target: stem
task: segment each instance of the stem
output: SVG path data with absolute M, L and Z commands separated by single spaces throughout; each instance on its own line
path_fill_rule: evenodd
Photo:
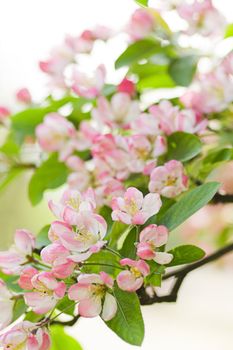
M 139 297 L 141 305 L 150 305 L 155 303 L 166 302 L 175 302 L 177 299 L 179 290 L 185 278 L 189 273 L 198 268 L 216 260 L 229 253 L 233 251 L 233 243 L 232 243 L 220 249 L 214 253 L 197 262 L 175 271 L 167 274 L 163 277 L 163 281 L 170 278 L 175 276 L 176 280 L 169 294 L 164 296 L 158 296 L 155 294 L 152 298 L 147 294 L 145 288 L 140 288 L 137 293 Z
M 122 258 L 123 258 L 120 253 L 119 253 L 113 249 L 107 246 L 106 245 L 104 249 L 119 257 Z

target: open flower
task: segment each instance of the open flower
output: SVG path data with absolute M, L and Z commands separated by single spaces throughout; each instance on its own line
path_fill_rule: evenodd
M 92 115 L 93 119 L 97 121 L 100 124 L 109 126 L 110 128 L 127 125 L 130 121 L 134 119 L 139 115 L 140 111 L 138 101 L 132 101 L 129 94 L 123 92 L 119 92 L 114 94 L 110 102 L 104 97 L 99 97 L 97 107 L 92 110 Z
M 187 189 L 188 177 L 184 174 L 184 170 L 183 166 L 181 162 L 175 160 L 171 160 L 163 165 L 157 167 L 151 172 L 149 186 L 149 191 L 158 193 L 165 197 L 171 198 L 175 197 Z
M 105 82 L 106 71 L 104 65 L 99 65 L 93 74 L 93 76 L 89 76 L 82 72 L 77 70 L 73 72 L 73 81 L 72 90 L 78 95 L 87 98 L 91 99 L 96 97 L 100 94 Z
M 45 247 L 41 252 L 41 257 L 44 262 L 52 265 L 52 267 L 51 271 L 56 278 L 64 279 L 65 278 L 69 277 L 73 272 L 76 264 L 71 261 L 68 257 L 70 256 L 70 251 L 63 246 L 60 242 L 55 242 Z
M 137 9 L 133 14 L 127 26 L 126 30 L 132 40 L 134 41 L 142 39 L 150 35 L 152 32 L 154 28 L 155 24 L 155 20 L 152 13 L 147 9 Z
M 37 274 L 32 277 L 31 282 L 33 288 L 33 292 L 28 292 L 24 294 L 25 303 L 32 308 L 33 311 L 38 314 L 42 314 L 46 313 L 54 308 L 59 300 L 63 298 L 66 290 L 66 286 L 64 282 L 58 282 L 55 278 L 51 272 L 42 272 Z
M 0 346 L 5 350 L 46 350 L 50 349 L 51 343 L 50 337 L 46 329 L 47 328 L 40 328 L 35 324 L 27 321 L 23 321 L 12 328 L 4 334 L 0 336 Z
M 93 190 L 91 188 L 82 194 L 78 190 L 69 189 L 64 192 L 59 204 L 54 203 L 51 199 L 48 204 L 50 209 L 57 218 L 63 220 L 67 223 L 71 225 L 76 225 L 77 221 L 78 214 L 83 211 L 90 211 L 94 210 L 96 206 L 95 199 L 95 195 Z
M 0 280 L 0 311 L 1 309 L 0 316 L 0 330 L 4 328 L 9 325 L 11 321 L 13 316 L 13 312 L 14 302 L 12 299 L 12 294 L 8 289 L 5 283 L 1 278 Z
M 0 267 L 5 273 L 10 274 L 19 274 L 23 270 L 23 266 L 28 260 L 28 256 L 31 256 L 33 250 L 35 246 L 35 238 L 32 233 L 27 230 L 16 230 L 14 240 L 14 244 L 8 251 L 4 251 L 0 252 Z
M 156 249 L 166 244 L 168 239 L 168 229 L 164 226 L 158 226 L 154 224 L 151 224 L 141 231 L 139 240 L 141 241 L 137 245 L 137 254 L 141 259 L 148 260 L 153 260 L 159 264 L 168 264 L 173 259 L 173 255 L 165 252 L 156 251 Z
M 113 286 L 113 279 L 109 275 L 104 272 L 100 272 L 100 274 L 83 274 L 78 277 L 78 283 L 72 286 L 71 287 L 68 292 L 69 298 L 72 300 L 78 301 L 77 312 L 80 315 L 84 317 L 94 317 L 100 315 L 106 321 L 112 319 L 115 315 L 117 311 L 117 303 L 115 299 L 111 293 Z
M 61 229 L 57 234 L 62 245 L 71 252 L 69 259 L 75 262 L 79 262 L 83 261 L 87 259 L 94 253 L 98 252 L 106 243 L 103 239 L 106 234 L 107 230 L 107 225 L 103 217 L 97 214 L 92 213 L 87 211 L 86 212 L 82 211 L 77 217 L 76 228 L 75 232 L 71 226 L 69 229 L 64 227 L 64 230 Z
M 153 194 L 152 193 L 148 194 L 143 198 L 143 194 L 137 189 L 133 187 L 128 188 L 123 197 L 113 198 L 112 203 L 112 210 L 113 208 L 112 217 L 113 221 L 120 221 L 127 224 L 141 225 L 145 223 L 150 217 L 156 214 L 159 210 L 162 204 L 160 197 L 157 193 Z
M 127 258 L 120 260 L 120 264 L 123 266 L 129 266 L 129 270 L 126 270 L 119 273 L 117 277 L 117 281 L 119 288 L 120 288 L 125 291 L 132 292 L 136 291 L 137 290 L 143 285 L 144 279 L 150 272 L 150 268 L 148 264 L 142 260 L 138 260 L 138 261 Z

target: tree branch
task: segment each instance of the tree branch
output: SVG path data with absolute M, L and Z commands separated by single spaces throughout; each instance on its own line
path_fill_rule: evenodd
M 164 296 L 158 296 L 155 294 L 152 298 L 148 295 L 143 287 L 138 290 L 138 294 L 141 305 L 150 305 L 154 303 L 167 302 L 175 302 L 177 299 L 179 290 L 185 278 L 189 273 L 198 268 L 216 260 L 225 255 L 233 251 L 233 243 L 232 243 L 219 250 L 212 254 L 197 262 L 180 269 L 167 274 L 163 277 L 163 281 L 170 278 L 175 276 L 176 280 L 169 294 Z
M 216 193 L 212 200 L 213 205 L 214 204 L 223 203 L 233 203 L 233 194 L 229 194 L 223 195 L 219 193 Z
M 63 321 L 55 320 L 55 319 L 50 322 L 50 325 L 57 325 L 68 326 L 72 326 L 77 322 L 80 317 L 80 315 L 75 316 L 73 319 L 72 319 L 69 321 Z

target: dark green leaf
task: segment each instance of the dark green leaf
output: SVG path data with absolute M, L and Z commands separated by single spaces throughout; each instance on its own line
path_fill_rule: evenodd
M 140 308 L 140 304 L 136 293 L 131 293 L 125 292 L 120 289 L 115 284 L 114 291 L 114 295 L 117 301 L 118 307 L 117 313 L 115 317 L 110 321 L 106 322 L 107 326 L 113 330 L 117 335 L 130 344 L 141 346 L 144 336 L 144 324 Z
M 197 64 L 198 58 L 197 56 L 189 55 L 190 56 L 186 56 L 178 58 L 173 60 L 170 65 L 168 70 L 170 75 L 177 85 L 184 86 L 189 86 L 192 81 L 196 71 Z
M 153 273 L 155 274 L 152 274 L 146 277 L 145 281 L 148 285 L 160 287 L 161 285 L 162 279 L 162 275 L 158 273 L 159 274 Z
M 98 273 L 102 271 L 106 271 L 105 272 L 116 276 L 120 271 L 119 267 L 120 268 L 122 268 L 119 263 L 120 257 L 109 251 L 105 250 L 101 250 L 100 252 L 93 254 L 92 255 L 89 259 L 85 261 L 84 265 L 82 268 L 82 272 L 89 273 Z M 115 266 L 119 268 L 115 268 L 111 266 Z
M 184 246 L 180 246 L 176 247 L 169 251 L 173 256 L 173 260 L 166 266 L 175 266 L 185 264 L 192 263 L 201 259 L 205 256 L 205 252 L 200 248 L 196 246 L 192 245 L 182 245 Z
M 109 246 L 115 249 L 117 248 L 117 244 L 119 239 L 128 227 L 129 226 L 123 223 L 119 222 L 116 221 L 112 226 L 111 230 L 107 236 L 106 238 L 109 240 Z
M 50 158 L 43 163 L 34 173 L 30 181 L 29 186 L 29 197 L 32 204 L 35 205 L 39 203 L 42 200 L 44 191 L 48 189 L 54 189 L 64 184 L 67 178 L 68 174 L 68 170 L 64 163 L 59 162 L 56 154 L 52 154 Z
M 82 348 L 80 344 L 72 337 L 64 332 L 64 327 L 60 326 L 51 326 L 50 330 L 52 343 L 50 350 L 82 350 Z
M 133 228 L 131 232 L 127 236 L 120 251 L 120 253 L 123 257 L 132 258 L 130 259 L 135 259 L 136 257 L 136 248 L 135 244 L 137 239 L 137 228 Z
M 187 133 L 183 132 L 175 132 L 168 137 L 168 149 L 167 156 L 169 160 L 174 159 L 184 162 L 193 158 L 200 153 L 202 149 L 202 145 L 201 142 L 198 137 L 192 134 Z
M 138 61 L 149 57 L 155 54 L 156 53 L 161 52 L 162 49 L 160 44 L 158 41 L 147 39 L 143 39 L 145 40 L 140 40 L 130 45 L 119 57 L 116 61 L 115 64 L 116 69 L 126 66 L 128 66 Z
M 36 247 L 37 249 L 41 249 L 46 246 L 50 244 L 52 244 L 51 243 L 48 237 L 48 232 L 50 228 L 50 225 L 46 225 L 40 230 L 36 237 Z
M 74 301 L 72 301 L 67 297 L 69 296 L 66 296 L 57 304 L 56 308 L 60 311 L 64 312 L 66 314 L 73 316 L 74 312 L 75 305 Z
M 178 202 L 171 206 L 158 221 L 157 223 L 165 225 L 169 230 L 173 230 L 181 224 L 209 202 L 213 197 L 219 188 L 220 184 L 216 182 L 210 182 L 202 185 L 186 193 L 180 198 Z
M 31 311 L 27 313 L 26 314 L 24 320 L 26 320 L 34 323 L 38 322 L 45 317 L 42 315 L 37 314 L 32 311 Z

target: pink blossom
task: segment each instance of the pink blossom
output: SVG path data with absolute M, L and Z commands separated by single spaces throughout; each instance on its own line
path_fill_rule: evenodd
M 18 281 L 19 286 L 23 289 L 28 290 L 34 289 L 33 288 L 33 286 L 31 282 L 33 276 L 35 276 L 39 271 L 37 269 L 30 266 L 25 268 L 24 268 L 22 272 Z
M 142 39 L 152 34 L 153 30 L 155 26 L 155 20 L 152 13 L 150 10 L 144 9 L 137 9 L 133 14 L 127 26 L 126 31 L 129 35 L 132 40 L 134 41 Z
M 74 143 L 71 143 L 73 138 L 74 139 L 76 135 L 76 131 L 72 123 L 67 120 L 62 116 L 57 113 L 51 113 L 46 116 L 42 124 L 38 125 L 36 129 L 36 133 L 37 139 L 42 149 L 48 152 L 56 152 L 56 151 L 60 152 L 62 160 L 64 159 L 66 154 L 69 155 L 73 150 Z
M 138 101 L 132 101 L 129 94 L 124 92 L 119 92 L 112 96 L 110 103 L 105 97 L 99 97 L 97 108 L 92 109 L 92 116 L 94 120 L 103 125 L 107 125 L 111 128 L 118 126 L 127 125 L 130 121 L 138 116 L 140 112 Z
M 125 190 L 124 186 L 122 182 L 116 179 L 109 177 L 105 177 L 107 178 L 104 178 L 101 184 L 95 188 L 95 193 L 97 198 L 97 202 L 99 206 L 107 205 L 109 206 L 113 197 L 120 196 L 124 194 Z
M 75 53 L 89 53 L 92 51 L 94 43 L 94 38 L 92 32 L 89 30 L 85 30 L 79 36 L 75 36 L 67 35 L 65 39 L 65 42 L 67 46 L 71 48 L 71 50 Z
M 181 162 L 175 160 L 171 160 L 162 166 L 157 167 L 151 172 L 149 186 L 149 191 L 158 193 L 165 197 L 171 198 L 177 196 L 184 191 L 187 190 L 188 177 L 184 174 L 184 170 L 183 166 Z
M 5 273 L 10 274 L 19 274 L 22 270 L 24 265 L 28 260 L 28 256 L 31 256 L 33 250 L 35 246 L 35 239 L 32 233 L 27 230 L 16 230 L 14 241 L 14 245 L 10 247 L 9 251 L 4 251 L 0 252 L 0 267 Z
M 113 208 L 112 217 L 113 221 L 119 221 L 123 222 L 127 224 L 140 225 L 144 224 L 150 217 L 156 214 L 159 210 L 162 204 L 160 197 L 157 193 L 152 194 L 152 193 L 148 194 L 143 198 L 143 193 L 133 187 L 128 188 L 123 197 L 113 198 L 112 203 L 112 210 Z
M 126 93 L 130 95 L 132 97 L 134 96 L 136 92 L 136 88 L 135 83 L 131 80 L 127 78 L 124 78 L 121 82 L 117 87 L 117 91 L 122 93 Z
M 124 291 L 133 292 L 137 290 L 143 285 L 144 279 L 150 272 L 150 268 L 148 264 L 142 260 L 138 260 L 138 261 L 126 258 L 120 261 L 121 265 L 124 266 L 129 266 L 130 268 L 129 270 L 123 271 L 118 274 L 117 279 L 118 286 Z
M 92 76 L 88 76 L 84 73 L 80 71 L 77 70 L 73 72 L 73 80 L 72 89 L 77 95 L 90 99 L 94 98 L 100 95 L 102 89 L 104 85 L 106 73 L 105 66 L 101 65 L 97 67 Z
M 41 253 L 41 257 L 44 262 L 52 265 L 52 267 L 51 271 L 56 278 L 64 279 L 70 276 L 73 272 L 76 265 L 76 264 L 69 260 L 70 251 L 63 246 L 60 242 L 53 242 L 55 243 L 49 245 L 42 250 Z
M 94 38 L 97 39 L 101 40 L 106 41 L 111 38 L 114 34 L 113 30 L 110 28 L 106 26 L 102 25 L 97 25 L 91 31 Z
M 73 171 L 68 177 L 67 182 L 69 186 L 71 189 L 75 189 L 82 192 L 87 190 L 90 184 L 91 179 L 91 175 L 86 166 L 86 164 L 82 159 L 77 156 L 72 155 L 68 159 L 67 157 L 66 164 L 69 168 L 73 170 Z
M 40 272 L 32 277 L 31 282 L 33 288 L 33 292 L 26 292 L 24 295 L 25 303 L 32 308 L 33 311 L 38 314 L 44 314 L 53 309 L 56 305 L 58 301 L 64 297 L 66 289 L 66 286 L 64 282 L 58 282 L 55 278 L 51 272 Z
M 6 120 L 11 114 L 10 110 L 7 108 L 3 106 L 0 106 L 0 122 L 2 122 Z
M 13 309 L 15 301 L 13 300 L 12 299 L 12 294 L 8 289 L 5 283 L 1 278 L 0 280 L 0 307 L 1 311 L 0 316 L 0 330 L 8 326 L 10 323 L 13 317 Z
M 72 228 L 57 232 L 60 241 L 67 250 L 71 251 L 71 255 L 67 257 L 72 261 L 76 262 L 80 262 L 85 260 L 89 258 L 92 254 L 97 252 L 103 247 L 106 242 L 102 240 L 106 234 L 107 230 L 107 225 L 103 217 L 97 214 L 91 213 L 93 212 L 84 211 L 77 214 L 76 230 L 73 232 Z
M 180 16 L 188 22 L 189 26 L 187 33 L 192 35 L 197 32 L 204 36 L 216 36 L 223 35 L 226 24 L 226 21 L 224 17 L 213 5 L 211 0 L 204 0 L 202 1 L 196 0 L 191 3 L 182 3 L 177 9 Z
M 137 245 L 137 254 L 141 259 L 148 260 L 153 260 L 159 264 L 169 264 L 172 259 L 174 255 L 164 252 L 160 252 L 155 249 L 158 248 L 166 244 L 168 239 L 168 229 L 164 226 L 158 226 L 154 224 L 151 224 L 141 231 L 139 241 L 140 241 Z
M 30 91 L 26 88 L 20 88 L 22 89 L 18 90 L 16 96 L 18 101 L 26 104 L 31 104 L 32 102 L 32 97 Z
M 77 222 L 77 217 L 80 212 L 85 211 L 92 211 L 96 208 L 95 195 L 93 190 L 89 189 L 82 194 L 78 190 L 69 189 L 64 192 L 62 197 L 59 203 L 54 203 L 51 199 L 48 203 L 50 209 L 57 218 L 62 220 L 71 225 L 75 225 Z
M 117 311 L 117 303 L 111 292 L 113 288 L 113 279 L 109 275 L 104 272 L 100 272 L 100 274 L 83 274 L 78 277 L 78 283 L 72 286 L 69 290 L 68 294 L 70 299 L 74 300 L 79 302 L 77 308 L 78 314 L 84 317 L 94 317 L 100 315 L 106 321 L 112 319 L 115 315 Z
M 0 346 L 5 350 L 49 350 L 51 345 L 50 337 L 46 328 L 40 328 L 35 324 L 27 321 L 23 321 L 16 325 L 4 334 L 0 336 Z
M 143 135 L 133 135 L 129 137 L 128 136 L 129 149 L 131 157 L 129 167 L 131 172 L 140 173 L 142 172 L 147 162 L 150 158 L 152 149 L 152 146 L 147 137 Z
M 161 130 L 159 128 L 159 119 L 155 115 L 147 113 L 141 113 L 136 119 L 131 122 L 131 126 L 132 130 L 138 134 L 144 135 L 147 136 L 151 136 L 153 137 L 160 134 L 161 132 Z

